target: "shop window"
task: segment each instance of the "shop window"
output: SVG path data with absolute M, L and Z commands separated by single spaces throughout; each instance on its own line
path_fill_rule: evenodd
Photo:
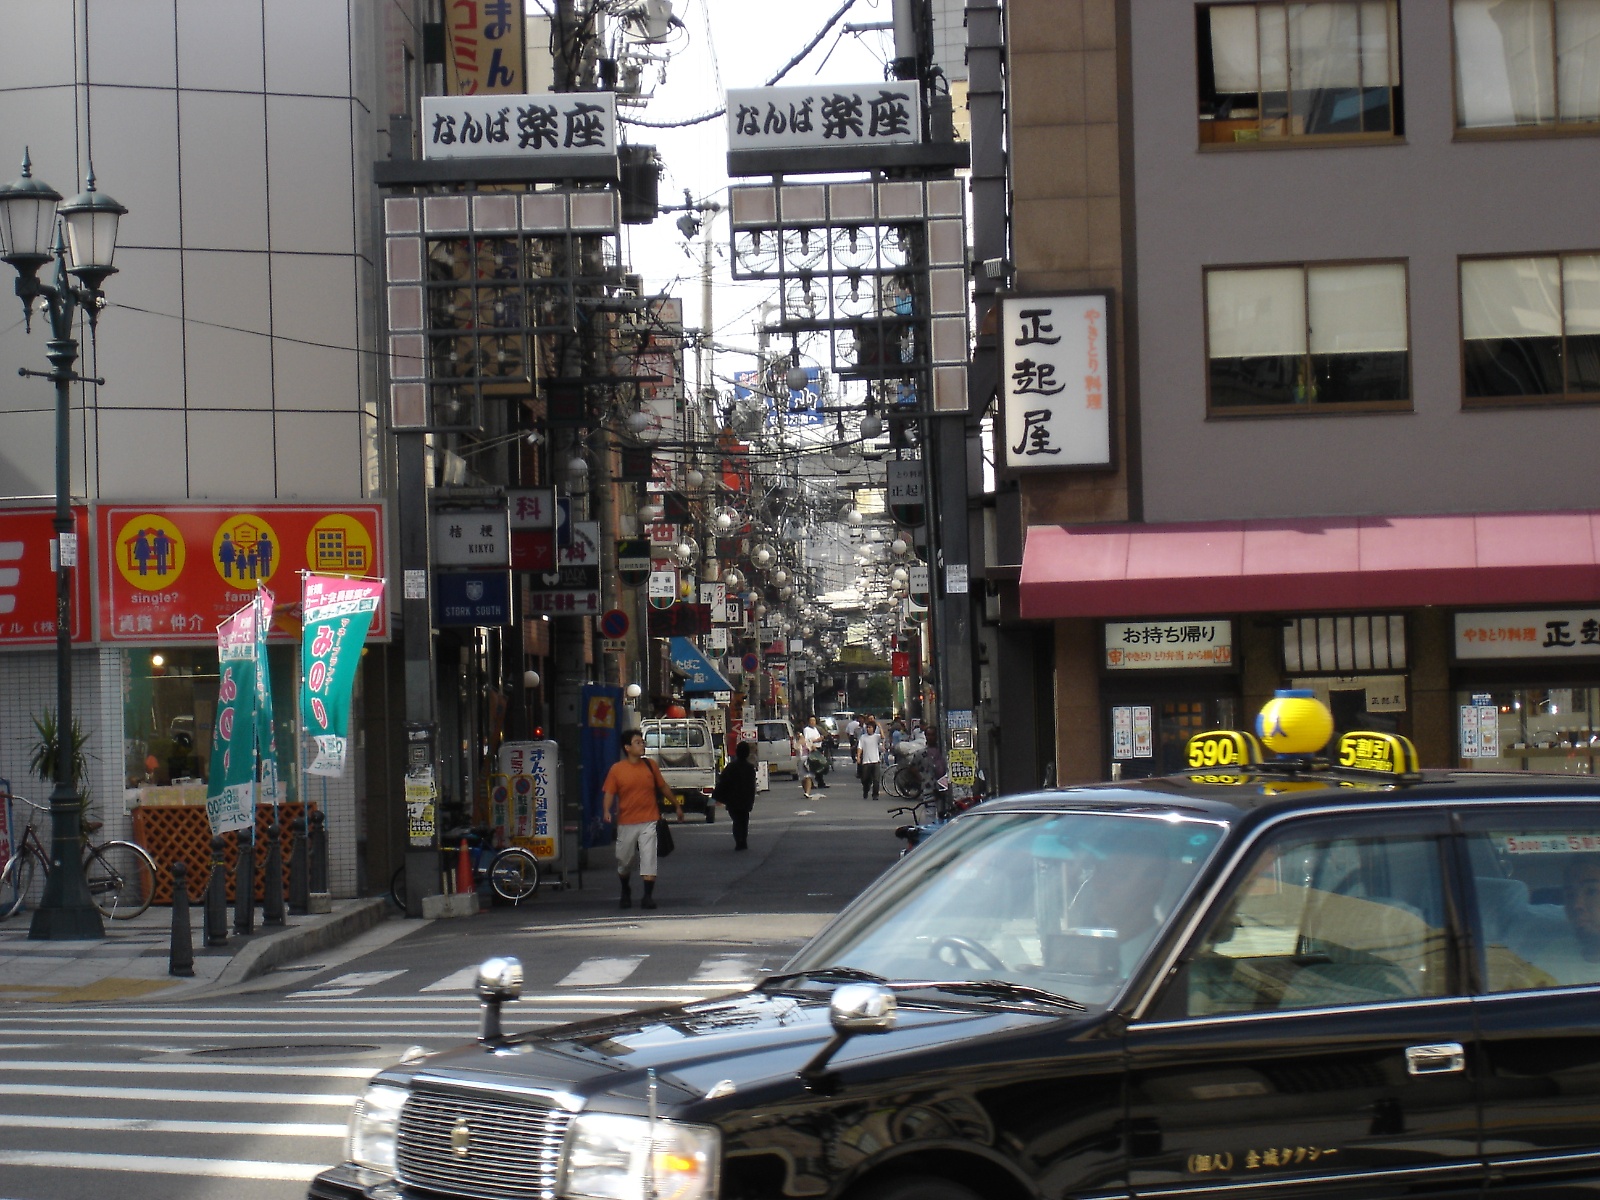
M 1465 259 L 1460 264 L 1464 393 L 1466 401 L 1521 399 L 1600 401 L 1600 253 Z
M 1600 128 L 1600 0 L 1453 0 L 1457 126 L 1464 130 L 1579 130 Z
M 1358 2 L 1282 3 L 1207 5 L 1198 8 L 1199 130 L 1201 144 L 1254 144 L 1359 138 L 1394 138 L 1403 132 L 1400 74 L 1398 3 L 1394 0 Z
M 1283 626 L 1283 645 L 1285 669 L 1289 674 L 1347 674 L 1372 671 L 1403 670 L 1406 666 L 1405 617 L 1398 614 L 1305 617 L 1289 619 Z
M 1465 768 L 1486 771 L 1529 770 L 1547 773 L 1593 775 L 1600 750 L 1600 728 L 1595 719 L 1600 703 L 1600 689 L 1589 687 L 1550 687 L 1491 686 L 1459 691 L 1456 697 L 1461 726 L 1458 736 L 1458 753 Z
M 1357 406 L 1376 409 L 1410 408 L 1406 266 L 1400 262 L 1210 269 L 1206 274 L 1210 414 L 1347 410 Z

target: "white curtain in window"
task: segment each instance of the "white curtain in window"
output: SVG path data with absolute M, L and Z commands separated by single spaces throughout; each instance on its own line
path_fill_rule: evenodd
M 1402 264 L 1365 265 L 1312 267 L 1308 269 L 1309 345 L 1311 354 L 1366 353 L 1405 351 L 1408 347 L 1406 311 L 1406 270 Z
M 1209 10 L 1213 67 L 1216 92 L 1226 94 L 1255 93 L 1259 91 L 1258 62 L 1257 12 L 1255 5 L 1218 6 Z
M 1380 0 L 1367 0 L 1359 5 L 1360 35 L 1360 70 L 1362 87 L 1372 88 L 1398 85 L 1398 55 L 1394 40 L 1396 34 L 1397 10 L 1394 4 Z
M 1262 92 L 1288 92 L 1289 86 L 1287 14 L 1283 4 L 1258 6 L 1258 39 L 1261 88 Z
M 1570 336 L 1590 336 L 1600 334 L 1600 255 L 1569 255 L 1562 258 L 1562 286 L 1566 333 Z
M 1555 12 L 1559 111 L 1562 122 L 1600 122 L 1600 0 L 1558 0 Z
M 1461 263 L 1463 335 L 1468 340 L 1535 337 L 1558 337 L 1561 333 L 1560 261 L 1553 257 L 1470 260 Z
M 1490 127 L 1536 124 L 1555 118 L 1555 35 L 1551 0 L 1455 0 L 1453 12 L 1456 48 L 1458 118 L 1463 127 Z
M 1306 353 L 1305 277 L 1302 268 L 1282 268 L 1210 271 L 1206 276 L 1209 341 L 1211 358 L 1294 356 Z
M 1288 5 L 1291 87 L 1297 92 L 1359 87 L 1361 74 L 1360 3 L 1303 3 Z

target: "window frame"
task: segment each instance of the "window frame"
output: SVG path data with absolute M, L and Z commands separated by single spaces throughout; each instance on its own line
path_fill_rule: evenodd
M 1600 403 L 1600 390 L 1573 392 L 1567 390 L 1568 339 L 1563 260 L 1569 257 L 1600 256 L 1600 247 L 1561 250 L 1507 252 L 1458 256 L 1456 264 L 1457 334 L 1459 385 L 1462 410 L 1471 410 L 1583 405 Z M 1560 339 L 1563 389 L 1560 393 L 1484 396 L 1469 396 L 1467 388 L 1467 340 L 1465 336 L 1465 299 L 1463 289 L 1463 266 L 1470 262 L 1552 259 L 1557 263 L 1557 293 L 1561 298 L 1561 334 Z
M 1490 141 L 1553 138 L 1591 137 L 1600 135 L 1600 120 L 1564 122 L 1559 117 L 1560 95 L 1559 81 L 1555 89 L 1556 117 L 1549 122 L 1531 125 L 1467 126 L 1463 124 L 1460 103 L 1461 88 L 1459 47 L 1456 32 L 1455 11 L 1459 0 L 1450 0 L 1448 14 L 1451 69 L 1452 141 Z M 1553 42 L 1551 69 L 1553 79 L 1559 80 L 1559 61 Z M 1557 0 L 1545 0 L 1550 5 L 1553 25 Z
M 1388 85 L 1391 129 L 1387 132 L 1376 131 L 1300 134 L 1287 133 L 1281 136 L 1263 137 L 1260 132 L 1261 117 L 1258 109 L 1256 137 L 1242 141 L 1204 141 L 1201 136 L 1210 121 L 1200 119 L 1198 110 L 1202 99 L 1198 89 L 1201 65 L 1200 21 L 1214 9 L 1247 7 L 1259 10 L 1263 4 L 1279 4 L 1281 0 L 1218 0 L 1196 4 L 1195 9 L 1195 54 L 1197 89 L 1196 98 L 1197 146 L 1200 153 L 1227 153 L 1241 151 L 1296 149 L 1336 146 L 1375 146 L 1404 144 L 1404 83 Z M 1403 44 L 1400 0 L 1385 0 L 1391 7 L 1393 14 L 1391 26 L 1399 43 Z M 1398 45 L 1391 48 L 1391 56 L 1400 60 L 1404 79 L 1402 51 Z M 1307 3 L 1339 3 L 1345 0 L 1303 0 Z M 1287 7 L 1287 0 L 1282 0 L 1282 6 Z
M 1282 417 L 1303 418 L 1349 414 L 1389 413 L 1413 413 L 1415 407 L 1411 312 L 1412 308 L 1409 256 L 1207 264 L 1201 270 L 1201 304 L 1205 384 L 1206 420 L 1228 420 Z M 1212 395 L 1210 303 L 1209 277 L 1213 272 L 1294 269 L 1301 270 L 1306 304 L 1307 351 L 1302 357 L 1308 374 L 1313 356 L 1310 351 L 1309 271 L 1318 267 L 1394 266 L 1399 264 L 1404 274 L 1404 298 L 1406 361 L 1405 382 L 1406 398 L 1402 400 L 1337 403 L 1279 404 L 1217 407 Z

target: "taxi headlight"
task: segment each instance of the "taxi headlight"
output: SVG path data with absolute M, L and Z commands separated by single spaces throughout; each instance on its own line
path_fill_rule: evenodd
M 584 1113 L 574 1118 L 568 1136 L 561 1195 L 588 1200 L 715 1200 L 720 1139 L 717 1129 L 667 1120 L 606 1114 Z
M 347 1136 L 346 1157 L 349 1162 L 389 1176 L 396 1173 L 396 1134 L 401 1112 L 409 1093 L 406 1089 L 381 1084 L 369 1087 L 358 1101 L 349 1120 Z

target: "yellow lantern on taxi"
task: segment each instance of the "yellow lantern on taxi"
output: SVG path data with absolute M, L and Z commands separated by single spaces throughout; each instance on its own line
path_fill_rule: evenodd
M 1332 736 L 1334 728 L 1333 716 L 1328 707 L 1316 699 L 1312 691 L 1304 689 L 1279 689 L 1258 715 L 1256 727 L 1257 734 L 1264 745 L 1278 754 L 1297 755 L 1313 754 L 1324 748 Z

